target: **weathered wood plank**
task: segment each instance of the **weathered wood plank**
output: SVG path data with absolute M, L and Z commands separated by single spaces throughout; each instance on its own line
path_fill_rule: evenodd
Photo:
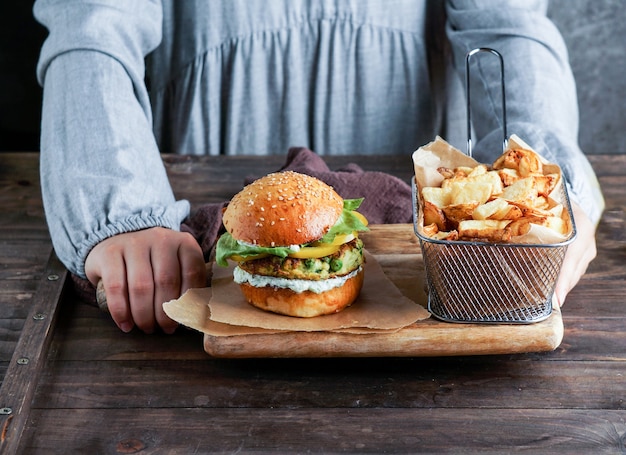
M 11 281 L 28 281 L 37 282 L 42 271 L 46 264 L 51 248 L 51 242 L 47 239 L 13 239 L 7 240 L 4 235 L 0 235 L 0 258 L 2 266 L 0 268 L 0 283 Z M 5 291 L 5 286 L 11 286 L 6 282 L 0 289 L 0 297 Z M 25 283 L 27 287 L 33 285 Z
M 2 215 L 0 219 L 0 236 L 3 240 L 14 239 L 45 239 L 49 238 L 47 227 L 44 214 L 39 181 L 39 155 L 35 153 L 2 153 L 0 157 L 0 207 L 2 207 Z
M 607 155 L 586 155 L 598 177 L 611 176 L 622 176 L 626 175 L 626 154 L 622 153 L 623 154 Z
M 29 240 L 9 242 L 0 240 L 0 259 L 2 263 L 0 270 L 0 361 L 8 363 L 12 356 L 26 318 L 30 309 L 37 286 L 45 267 L 46 262 L 51 250 L 50 243 L 46 241 L 37 241 Z M 0 384 L 4 376 L 3 373 L 0 377 Z
M 51 248 L 49 241 L 30 240 L 10 241 L 1 240 L 0 245 L 0 260 L 2 265 L 0 269 L 0 361 L 4 367 L 0 369 L 0 385 L 3 381 L 6 369 L 12 357 L 23 328 L 25 320 L 31 308 L 38 284 L 45 267 Z
M 355 407 L 424 408 L 493 408 L 506 407 L 512 409 L 609 409 L 626 411 L 626 375 L 622 362 L 598 361 L 559 362 L 500 357 L 485 358 L 471 357 L 430 359 L 331 359 L 240 361 L 162 359 L 70 362 L 56 361 L 41 377 L 34 404 L 36 408 L 91 409 L 110 408 L 184 408 L 198 406 L 216 408 L 351 408 Z
M 626 427 L 623 411 L 594 410 L 478 409 L 339 409 L 328 410 L 308 409 L 173 409 L 168 407 L 154 410 L 121 409 L 100 410 L 86 409 L 72 410 L 33 410 L 32 423 L 19 448 L 28 454 L 106 453 L 356 453 L 527 453 L 608 454 L 623 453 Z M 136 417 L 138 412 L 142 413 L 141 424 Z
M 32 400 L 39 375 L 45 364 L 47 352 L 52 340 L 52 331 L 55 327 L 58 305 L 68 272 L 52 253 L 45 269 L 44 276 L 40 279 L 36 295 L 25 322 L 0 389 L 0 407 L 3 411 L 0 415 L 0 452 L 8 454 L 16 453 L 22 432 L 28 420 Z
M 21 333 L 24 323 L 24 319 L 19 318 L 17 319 L 0 319 L 0 362 L 9 362 L 12 356 Z M 4 377 L 4 375 L 0 375 L 0 385 Z

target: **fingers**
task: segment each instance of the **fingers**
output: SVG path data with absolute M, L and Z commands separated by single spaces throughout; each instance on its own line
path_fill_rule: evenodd
M 155 285 L 153 276 L 152 263 L 151 248 L 142 246 L 138 248 L 131 248 L 126 251 L 125 257 L 127 273 L 128 301 L 131 315 L 135 325 L 144 332 L 149 334 L 154 332 L 156 324 L 155 311 Z
M 568 294 L 574 288 L 585 273 L 590 262 L 594 259 L 596 254 L 595 243 L 593 239 L 585 241 L 581 241 L 577 245 L 576 242 L 570 246 L 566 255 L 557 283 L 555 291 L 559 306 L 563 305 Z
M 163 309 L 163 303 L 179 297 L 181 293 L 181 266 L 179 262 L 177 250 L 169 249 L 160 249 L 152 251 L 152 260 L 154 276 L 154 296 L 153 300 L 154 304 L 154 317 L 156 322 L 162 329 L 166 333 L 170 334 L 174 332 L 178 324 L 169 318 L 165 313 Z
M 188 240 L 180 247 L 179 256 L 181 275 L 181 294 L 192 288 L 198 288 L 206 286 L 206 271 L 203 254 L 201 248 L 192 236 L 188 233 Z
M 171 320 L 165 313 L 162 304 L 178 297 L 190 288 L 205 287 L 206 279 L 205 265 L 201 248 L 190 234 L 181 234 L 180 243 L 177 250 L 169 249 L 153 253 L 153 264 L 155 288 L 155 315 L 158 325 L 167 333 L 173 333 L 177 326 L 176 322 Z
M 573 211 L 577 230 L 577 238 L 568 248 L 557 283 L 555 291 L 556 297 L 560 306 L 563 305 L 568 294 L 576 285 L 585 273 L 590 263 L 596 256 L 595 227 L 579 206 L 572 204 Z
M 97 244 L 87 258 L 85 268 L 89 280 L 95 284 L 101 279 L 105 290 L 108 309 L 113 319 L 121 330 L 128 333 L 134 326 L 147 333 L 152 333 L 159 327 L 166 333 L 174 333 L 178 324 L 167 316 L 163 309 L 163 303 L 178 297 L 190 287 L 201 287 L 205 285 L 206 274 L 202 250 L 195 240 L 190 234 L 177 232 L 162 228 L 152 228 L 147 230 L 117 235 Z
M 125 262 L 122 252 L 117 246 L 115 242 L 105 243 L 106 241 L 96 245 L 87 258 L 85 265 L 85 269 L 87 277 L 92 284 L 96 284 L 101 280 L 105 291 L 107 303 L 107 307 L 112 318 L 119 328 L 125 332 L 130 332 L 134 326 L 129 304 Z M 106 266 L 102 266 L 103 262 Z

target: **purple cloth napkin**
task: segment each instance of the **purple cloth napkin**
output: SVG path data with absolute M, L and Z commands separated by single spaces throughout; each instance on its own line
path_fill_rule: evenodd
M 291 170 L 318 178 L 334 188 L 343 199 L 365 198 L 359 210 L 368 220 L 370 224 L 412 223 L 412 206 L 410 185 L 394 176 L 382 172 L 366 171 L 353 162 L 343 168 L 332 171 L 319 155 L 306 148 L 294 147 L 289 150 L 285 164 L 279 171 Z M 202 248 L 205 260 L 209 260 L 213 247 L 223 231 L 222 220 L 222 211 L 227 206 L 226 202 L 206 204 L 193 211 L 181 226 L 181 231 L 188 232 L 194 236 Z M 88 281 L 72 275 L 75 289 L 79 297 L 88 303 L 96 304 L 95 289 Z M 248 177 L 243 184 L 248 184 L 262 175 Z

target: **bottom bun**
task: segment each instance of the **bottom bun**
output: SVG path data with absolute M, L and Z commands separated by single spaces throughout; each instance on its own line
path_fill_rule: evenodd
M 352 304 L 359 295 L 363 282 L 364 272 L 362 268 L 358 274 L 347 280 L 343 285 L 318 294 L 311 291 L 306 291 L 298 293 L 286 288 L 278 288 L 269 286 L 261 287 L 255 287 L 247 283 L 240 284 L 241 289 L 247 301 L 254 306 L 263 310 L 285 315 L 305 318 L 337 313 Z

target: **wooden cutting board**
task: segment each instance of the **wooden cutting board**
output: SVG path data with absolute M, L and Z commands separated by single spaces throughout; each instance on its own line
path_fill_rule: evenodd
M 501 354 L 547 351 L 555 350 L 562 341 L 564 328 L 560 311 L 557 306 L 546 320 L 530 324 L 463 324 L 443 322 L 432 317 L 415 323 L 398 331 L 363 334 L 328 332 L 288 332 L 226 336 L 204 335 L 204 350 L 212 356 L 230 358 L 273 357 L 343 357 L 440 356 Z M 424 267 L 418 241 L 413 231 L 413 226 L 408 224 L 371 226 L 371 231 L 362 235 L 367 250 L 374 255 L 391 281 L 409 298 L 426 306 Z

